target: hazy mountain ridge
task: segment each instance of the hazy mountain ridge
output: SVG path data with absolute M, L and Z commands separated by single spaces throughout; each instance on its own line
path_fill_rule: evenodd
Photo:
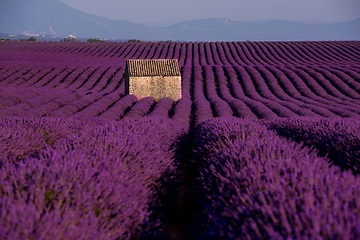
M 252 21 L 237 21 L 229 19 L 221 19 L 215 18 L 194 20 L 182 22 L 166 27 L 152 27 L 123 20 L 113 20 L 86 13 L 71 7 L 57 0 L 6 0 L 1 4 L 0 17 L 0 32 L 12 34 L 35 34 L 65 37 L 69 35 L 86 38 L 123 39 L 160 40 L 205 41 L 230 41 L 257 40 L 261 41 L 270 40 L 360 40 L 360 18 L 352 21 L 339 23 L 317 23 L 313 24 L 304 22 L 274 20 Z

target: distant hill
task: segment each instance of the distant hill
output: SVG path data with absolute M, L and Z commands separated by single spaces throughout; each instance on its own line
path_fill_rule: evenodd
M 360 18 L 349 22 L 323 24 L 325 23 L 317 23 L 313 24 L 304 22 L 274 20 L 252 21 L 236 21 L 228 19 L 204 19 L 181 22 L 167 27 L 151 27 L 124 20 L 113 20 L 86 13 L 71 7 L 57 0 L 2 0 L 0 4 L 0 32 L 11 34 L 32 34 L 49 35 L 63 37 L 70 35 L 86 38 L 125 39 L 158 40 L 201 41 L 240 41 L 247 40 L 256 41 L 275 40 L 279 41 L 286 40 L 360 40 Z
M 203 41 L 227 41 L 248 40 L 259 41 L 272 40 L 276 41 L 293 40 L 360 40 L 360 18 L 352 21 L 340 23 L 331 23 L 327 24 L 321 23 L 315 23 L 315 24 L 303 22 L 275 20 L 251 21 L 236 21 L 228 19 L 206 19 L 183 22 L 176 24 L 166 28 L 171 33 L 171 37 L 177 39 L 184 37 L 189 41 L 193 41 L 200 39 Z
M 132 38 L 141 38 L 146 34 L 150 34 L 149 27 L 123 20 L 113 20 L 82 12 L 63 3 L 57 0 L 2 0 L 0 11 L 0 32 L 15 34 L 32 34 L 51 35 L 67 37 L 69 35 L 82 37 L 121 38 L 128 36 L 132 36 Z

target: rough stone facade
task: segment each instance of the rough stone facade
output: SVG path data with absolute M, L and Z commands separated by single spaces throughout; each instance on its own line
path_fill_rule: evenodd
M 154 98 L 157 101 L 163 97 L 169 97 L 176 101 L 181 98 L 181 76 L 177 60 L 161 59 L 155 60 L 127 60 L 126 79 L 126 83 L 125 85 L 127 94 L 133 94 L 139 99 L 150 96 Z

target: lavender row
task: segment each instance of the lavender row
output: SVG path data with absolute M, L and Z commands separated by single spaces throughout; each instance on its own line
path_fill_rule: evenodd
M 192 68 L 182 67 L 183 80 L 182 85 L 183 97 L 190 98 L 193 94 L 193 99 L 197 100 L 195 105 L 200 117 L 198 122 L 213 116 L 228 116 L 235 115 L 241 117 L 260 118 L 312 116 L 334 117 L 338 116 L 347 117 L 358 117 L 360 110 L 356 104 L 356 100 L 342 95 L 349 100 L 342 99 L 341 95 L 331 96 L 312 79 L 308 79 L 304 72 L 294 67 L 277 67 L 270 66 L 264 67 L 260 66 L 256 67 L 227 66 L 223 67 L 219 66 L 201 66 Z M 106 94 L 111 90 L 113 95 L 123 96 L 125 89 L 123 77 L 124 72 L 122 68 L 118 69 L 112 68 L 104 69 L 100 78 L 94 74 L 97 84 L 80 81 L 78 76 L 76 80 L 69 77 L 76 72 L 83 72 L 80 76 L 84 76 L 84 69 L 78 68 L 68 75 L 67 81 L 54 86 L 50 89 L 55 98 L 58 93 L 54 89 L 74 89 L 81 92 L 92 90 Z M 38 96 L 33 100 L 27 99 L 28 105 L 23 102 L 24 109 L 19 105 L 8 109 L 2 114 L 16 115 L 21 112 L 31 110 L 34 106 L 29 101 L 35 101 L 39 103 L 35 107 L 39 108 L 50 100 L 44 95 Z M 88 102 L 77 109 L 63 114 L 53 116 L 68 116 L 82 110 L 97 99 L 90 98 L 92 102 Z M 49 103 L 49 110 L 43 110 L 43 115 L 47 115 L 50 111 L 55 111 L 57 107 L 54 103 Z M 19 102 L 9 99 L 3 99 L 4 107 L 11 106 Z M 22 94 L 17 94 L 11 99 L 24 98 Z M 58 107 L 65 108 L 74 108 L 63 103 Z M 98 114 L 114 103 L 109 102 Z M 56 76 L 54 80 L 45 85 L 50 88 L 50 84 L 55 82 Z M 88 92 L 92 96 L 99 95 Z M 69 100 L 66 104 L 73 104 Z M 74 85 L 78 87 L 65 87 Z M 317 68 L 320 72 L 323 68 Z
M 196 125 L 201 122 L 208 119 L 213 117 L 213 110 L 212 110 L 210 102 L 206 99 L 206 97 L 204 93 L 204 84 L 202 72 L 202 68 L 199 66 L 193 68 L 193 94 L 194 116 L 194 125 Z
M 255 43 L 233 42 L 197 42 L 181 43 L 157 42 L 155 43 L 123 43 L 119 45 L 103 44 L 78 45 L 72 43 L 68 45 L 45 44 L 43 48 L 35 44 L 28 48 L 12 43 L 1 51 L 17 50 L 28 55 L 32 51 L 42 58 L 50 58 L 46 53 L 55 53 L 55 60 L 62 54 L 74 54 L 74 59 L 98 58 L 111 53 L 118 54 L 118 57 L 145 58 L 178 58 L 182 66 L 182 87 L 183 97 L 194 100 L 194 116 L 195 124 L 214 116 L 235 116 L 247 118 L 267 118 L 304 116 L 343 117 L 358 117 L 360 113 L 358 106 L 359 75 L 356 71 L 356 54 L 358 45 L 352 42 L 333 43 L 321 42 L 263 42 Z M 52 112 L 59 112 L 57 108 L 66 109 L 66 111 L 54 116 L 68 116 L 76 113 L 80 114 L 85 108 L 91 109 L 100 103 L 92 105 L 106 94 L 117 92 L 121 97 L 125 91 L 123 61 L 119 60 L 118 66 L 109 65 L 93 66 L 85 64 L 70 67 L 62 65 L 51 67 L 19 68 L 15 71 L 1 70 L 5 77 L 0 83 L 6 87 L 10 86 L 64 89 L 89 94 L 90 101 L 86 100 L 77 107 L 61 105 L 41 99 L 34 109 L 31 104 L 18 111 L 27 113 L 22 116 L 46 115 Z M 100 115 L 114 104 L 109 102 L 96 114 Z M 21 105 L 8 110 L 12 116 Z M 3 100 L 5 105 L 11 104 L 15 98 Z M 309 67 L 313 57 L 319 64 Z M 93 97 L 101 92 L 100 98 Z M 339 62 L 349 64 L 339 66 Z M 320 55 L 313 49 L 319 49 Z M 327 60 L 327 54 L 332 54 Z M 46 105 L 46 109 L 41 107 Z
M 276 101 L 270 99 L 264 98 L 261 94 L 267 89 L 266 84 L 262 90 L 256 82 L 262 79 L 253 67 L 245 67 L 237 66 L 233 68 L 237 73 L 240 79 L 241 79 L 241 83 L 243 87 L 244 93 L 250 98 L 262 103 L 274 112 L 277 116 L 282 117 L 293 117 L 297 115 L 288 108 L 280 104 Z
M 351 91 L 356 91 L 356 93 L 360 94 L 360 81 L 359 83 L 360 78 L 360 74 L 356 74 L 352 76 L 350 74 L 354 71 L 351 71 L 349 75 L 344 72 L 330 66 L 321 66 L 320 68 L 316 68 L 316 70 L 320 71 L 325 74 L 323 75 L 328 78 L 332 78 L 336 79 L 337 83 L 338 84 L 342 84 L 340 85 L 346 84 L 345 88 L 349 87 L 353 90 Z M 342 88 L 344 87 L 342 86 L 340 87 Z
M 348 106 L 347 104 L 343 104 L 343 101 L 337 98 L 329 96 L 328 94 L 322 94 L 323 89 L 317 88 L 314 85 L 311 89 L 311 84 L 316 84 L 310 79 L 307 81 L 299 76 L 300 73 L 294 68 L 290 69 L 287 67 L 282 67 L 268 66 L 267 68 L 276 78 L 279 82 L 285 92 L 289 95 L 305 103 L 308 108 L 315 113 L 324 117 L 334 117 L 338 115 L 345 117 L 349 117 L 354 116 L 353 111 L 359 111 L 357 107 Z M 306 83 L 306 82 L 310 83 L 310 88 Z
M 166 97 L 162 98 L 156 103 L 156 104 L 154 108 L 148 115 L 151 116 L 166 117 L 166 118 L 170 117 L 171 113 L 172 112 L 170 112 L 173 107 L 174 103 L 174 100 L 170 98 Z
M 116 90 L 117 88 L 122 87 L 125 94 L 125 86 L 118 85 L 122 82 L 124 82 L 124 76 L 125 68 L 117 66 L 103 66 L 94 68 L 85 65 L 66 67 L 60 65 L 53 68 L 44 67 L 32 68 L 24 68 L 14 73 L 10 76 L 0 82 L 0 85 L 6 87 L 18 87 L 27 88 L 25 87 L 39 88 L 44 87 L 50 89 L 54 88 L 59 89 L 66 89 L 74 91 L 82 91 L 84 92 L 89 91 L 98 92 L 103 91 L 108 93 Z
M 174 59 L 179 59 L 181 66 L 190 65 L 248 65 L 286 65 L 290 64 L 301 65 L 327 65 L 331 64 L 342 65 L 347 64 L 354 65 L 358 65 L 360 60 L 357 53 L 360 52 L 359 47 L 356 43 L 351 41 L 333 42 L 293 42 L 288 42 L 184 42 L 168 43 L 170 42 L 118 43 L 46 43 L 44 42 L 32 43 L 30 48 L 29 43 L 21 42 L 7 42 L 2 44 L 2 51 L 6 53 L 15 51 L 24 54 L 34 53 L 40 56 L 44 54 L 49 53 L 65 60 L 65 55 L 73 55 L 78 59 L 84 58 L 88 59 L 95 58 L 101 58 L 115 63 L 112 59 L 116 58 L 156 59 L 161 58 Z
M 256 71 L 261 75 L 264 80 L 260 78 L 258 80 L 258 86 L 262 88 L 262 93 L 265 98 L 275 101 L 284 106 L 288 108 L 292 111 L 298 115 L 303 116 L 319 116 L 315 111 L 314 113 L 313 108 L 316 108 L 316 105 L 310 104 L 304 102 L 299 100 L 298 98 L 300 94 L 296 90 L 291 93 L 293 94 L 288 94 L 288 92 L 282 88 L 288 86 L 281 82 L 274 76 L 272 72 L 268 71 L 265 67 L 258 66 L 260 67 L 256 67 Z M 280 76 L 283 77 L 283 74 Z
M 79 120 L 75 119 L 39 118 L 35 119 L 3 118 L 0 123 L 1 127 L 0 150 L 0 196 L 0 239 L 133 239 L 141 237 L 161 238 L 166 234 L 161 212 L 151 207 L 160 204 L 155 197 L 156 191 L 161 191 L 160 179 L 167 182 L 165 173 L 175 175 L 174 151 L 173 147 L 184 132 L 181 126 L 168 119 L 153 117 L 137 120 L 133 119 L 119 122 L 87 119 Z
M 147 98 L 140 101 L 138 105 L 134 105 L 139 100 L 133 95 L 123 96 L 123 89 L 119 88 L 111 93 L 93 93 L 89 92 L 85 94 L 80 91 L 70 91 L 66 89 L 24 88 L 11 88 L 3 87 L 1 92 L 0 111 L 0 116 L 39 117 L 45 116 L 60 117 L 97 117 L 115 120 L 119 120 L 125 116 L 129 117 L 150 115 L 155 116 L 161 116 L 171 118 L 175 114 L 177 119 L 183 122 L 190 122 L 191 108 L 191 100 L 189 104 L 185 99 L 180 102 L 185 102 L 184 106 L 180 103 L 180 108 L 175 106 L 174 101 L 169 98 L 162 98 L 156 104 L 153 98 Z
M 37 68 L 25 67 L 27 68 L 23 68 L 11 75 L 6 77 L 0 82 L 0 86 L 6 86 L 11 84 L 16 86 L 18 84 L 14 84 L 14 82 L 19 81 L 23 82 L 30 78 L 35 74 L 40 72 L 43 68 L 44 67 L 35 67 Z
M 302 142 L 308 146 L 317 148 L 319 156 L 327 156 L 329 159 L 331 164 L 339 166 L 344 170 L 350 169 L 356 174 L 360 172 L 360 120 L 357 118 L 309 118 L 303 117 L 305 118 L 285 119 L 278 119 L 269 121 L 264 124 L 269 128 L 276 131 L 279 135 L 284 136 L 296 142 Z
M 177 101 L 173 110 L 173 115 L 172 113 L 171 119 L 177 122 L 182 125 L 187 132 L 190 130 L 190 124 L 192 121 L 191 116 L 192 106 L 192 102 L 190 99 L 186 98 L 181 98 L 181 99 Z
M 225 81 L 226 75 L 229 80 L 229 88 L 233 97 L 240 100 L 240 103 L 238 100 L 238 105 L 240 106 L 240 110 L 245 108 L 246 114 L 244 111 L 245 116 L 251 115 L 253 119 L 255 117 L 260 119 L 263 118 L 276 118 L 277 116 L 270 108 L 265 105 L 260 101 L 256 101 L 249 96 L 245 95 L 242 84 L 238 79 L 239 79 L 238 75 L 234 68 L 230 66 L 225 66 L 223 75 L 222 71 L 216 70 L 217 75 L 221 74 L 219 77 L 219 81 Z M 242 82 L 245 80 L 241 78 Z
M 345 95 L 340 93 L 338 89 L 333 86 L 329 83 L 329 80 L 325 79 L 324 78 L 321 74 L 316 72 L 312 69 L 307 67 L 299 67 L 295 69 L 291 69 L 296 72 L 302 79 L 306 84 L 310 86 L 311 90 L 318 95 L 330 99 L 328 100 L 339 101 L 346 101 L 348 105 L 353 106 L 355 106 L 359 104 L 358 100 L 356 100 L 356 98 L 359 98 L 359 94 L 356 94 L 352 92 L 348 92 L 349 95 Z M 350 97 L 355 97 L 355 100 Z
M 203 67 L 204 77 L 204 82 L 206 90 L 206 94 L 207 98 L 211 104 L 213 109 L 214 109 L 215 117 L 229 117 L 233 116 L 233 112 L 227 102 L 222 99 L 218 96 L 217 88 L 215 80 L 215 76 L 213 70 L 211 66 L 205 66 Z
M 135 95 L 126 95 L 118 100 L 118 101 L 114 103 L 105 110 L 104 112 L 100 113 L 99 117 L 102 118 L 112 120 L 118 120 L 122 118 L 125 114 L 137 101 L 137 99 Z
M 11 116 L 15 116 L 20 115 L 24 112 L 32 109 L 40 107 L 40 108 L 44 106 L 43 105 L 52 101 L 56 101 L 57 98 L 62 98 L 62 95 L 67 91 L 63 91 L 52 90 L 48 91 L 41 91 L 41 93 L 35 93 L 40 91 L 31 91 L 31 92 L 36 94 L 36 96 L 30 97 L 32 95 L 28 94 L 27 95 L 28 99 L 18 100 L 18 102 L 14 102 L 14 104 L 6 104 L 4 109 L 0 110 L 0 116 L 2 117 Z M 15 97 L 15 99 L 19 99 L 17 98 Z M 8 99 L 5 100 L 9 100 L 9 97 Z
M 192 68 L 190 67 L 183 67 L 181 70 L 181 78 L 182 94 L 182 98 L 192 99 L 191 98 L 191 92 L 192 74 Z
M 262 90 L 260 92 L 265 98 L 279 103 L 285 106 L 300 116 L 313 116 L 320 115 L 325 117 L 338 115 L 346 117 L 358 117 L 359 110 L 351 101 L 345 102 L 341 97 L 343 96 L 332 96 L 332 98 L 326 99 L 329 94 L 322 94 L 318 91 L 325 91 L 319 86 L 313 86 L 308 88 L 305 81 L 294 74 L 292 74 L 298 70 L 293 68 L 293 73 L 288 77 L 282 72 L 277 69 L 277 68 L 270 66 L 266 68 L 261 66 L 254 68 L 250 67 L 248 68 L 255 74 L 254 80 L 258 82 L 257 87 Z M 320 104 L 316 101 L 312 101 L 310 98 L 320 100 L 328 104 Z M 322 113 L 328 109 L 333 110 L 334 114 L 330 114 Z M 301 96 L 300 92 L 309 97 L 308 98 Z M 307 80 L 313 84 L 314 84 L 315 80 Z M 350 111 L 343 110 L 342 107 L 348 108 Z M 258 71 L 261 75 L 260 77 L 256 71 Z M 290 82 L 296 82 L 296 85 Z M 323 110 L 320 108 L 326 108 Z
M 231 66 L 225 66 L 225 73 L 221 66 L 213 66 L 218 92 L 219 97 L 225 100 L 229 105 L 233 111 L 235 116 L 240 118 L 253 119 L 258 119 L 258 118 L 248 105 L 244 102 L 246 102 L 242 96 L 238 96 L 244 100 L 238 99 L 232 93 L 236 91 L 240 95 L 243 93 L 241 87 L 240 89 L 236 73 L 233 70 Z M 225 74 L 226 71 L 227 77 Z
M 146 115 L 151 110 L 154 105 L 155 107 L 155 102 L 154 98 L 150 97 L 146 97 L 139 100 L 139 101 L 134 104 L 124 116 L 124 118 L 138 118 Z
M 14 87 L 1 87 L 0 96 L 1 100 L 0 101 L 0 108 L 1 110 L 15 105 L 27 100 L 38 96 L 44 93 L 46 91 L 43 89 L 21 89 Z
M 360 218 L 357 213 L 360 208 L 360 178 L 349 172 L 342 172 L 336 166 L 329 166 L 325 159 L 317 156 L 315 152 L 303 146 L 282 138 L 258 123 L 252 121 L 235 118 L 216 118 L 200 123 L 193 131 L 192 166 L 199 166 L 199 175 L 192 188 L 187 195 L 185 208 L 191 218 L 188 227 L 190 233 L 188 238 L 201 239 L 357 239 L 360 235 Z
M 80 111 L 75 113 L 73 116 L 76 117 L 96 117 L 100 115 L 101 113 L 105 112 L 107 108 L 116 102 L 120 99 L 120 95 L 116 92 L 114 92 L 110 94 L 107 94 L 101 98 L 89 105 L 85 108 Z
M 61 106 L 59 106 L 59 108 L 48 113 L 47 116 L 56 117 L 70 117 L 74 115 L 76 113 L 84 109 L 96 101 L 100 99 L 103 95 L 100 93 L 90 93 L 86 95 L 79 98 L 74 99 L 73 101 L 69 102 L 65 105 Z
M 71 91 L 63 90 L 57 91 L 59 90 L 48 90 L 47 89 L 46 94 L 41 95 L 39 98 L 43 100 L 36 102 L 41 104 L 42 105 L 38 105 L 25 111 L 15 113 L 14 116 L 23 117 L 39 117 L 46 116 L 51 113 L 53 114 L 53 113 L 57 111 L 62 107 L 83 97 L 85 95 L 80 93 Z M 47 98 L 44 99 L 49 93 L 51 97 L 56 97 L 51 99 Z M 37 99 L 32 99 L 33 101 Z

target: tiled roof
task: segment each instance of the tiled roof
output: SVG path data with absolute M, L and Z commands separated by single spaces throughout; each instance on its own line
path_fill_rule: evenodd
M 126 62 L 128 73 L 130 77 L 134 77 L 161 76 L 181 76 L 178 61 L 177 59 L 140 59 L 142 60 L 136 59 L 130 59 L 126 61 Z

